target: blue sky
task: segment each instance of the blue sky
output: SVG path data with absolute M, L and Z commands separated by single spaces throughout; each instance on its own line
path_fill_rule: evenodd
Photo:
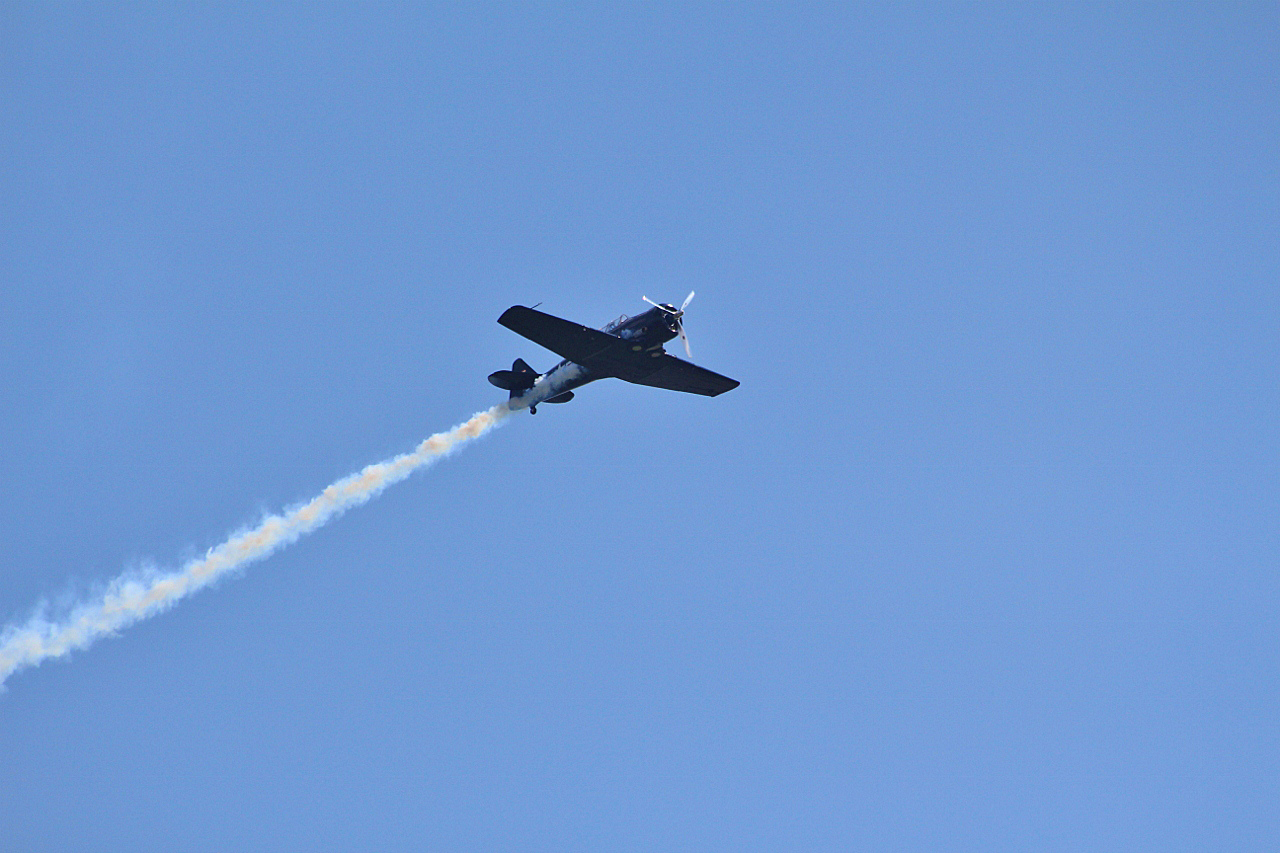
M 0 843 L 13 850 L 618 849 L 1275 849 L 1280 842 L 1280 576 L 1280 351 L 1280 65 L 1277 5 L 116 5 L 0 6 L 0 466 L 1 619 L 83 596 L 134 564 L 176 565 L 252 522 L 501 399 L 483 377 L 519 357 L 544 370 L 558 358 L 495 324 L 506 306 L 527 303 L 592 326 L 698 290 L 686 321 L 697 362 L 743 382 L 716 400 L 603 381 L 498 431 L 237 577 L 82 653 L 12 676 L 0 698 Z

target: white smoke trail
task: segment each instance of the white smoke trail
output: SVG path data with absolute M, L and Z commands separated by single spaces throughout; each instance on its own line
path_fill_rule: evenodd
M 0 690 L 8 676 L 21 669 L 88 647 L 96 640 L 164 610 L 232 570 L 266 557 L 346 511 L 371 499 L 388 486 L 405 479 L 416 470 L 489 431 L 510 414 L 506 402 L 475 415 L 453 429 L 427 438 L 413 451 L 367 467 L 326 487 L 315 499 L 281 514 L 269 516 L 254 528 L 236 534 L 175 572 L 148 571 L 127 573 L 113 580 L 99 598 L 75 606 L 63 620 L 50 621 L 38 613 L 24 625 L 9 625 L 0 634 Z

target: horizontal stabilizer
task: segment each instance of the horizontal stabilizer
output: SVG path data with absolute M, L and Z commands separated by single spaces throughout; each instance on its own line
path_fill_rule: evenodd
M 490 383 L 501 389 L 512 392 L 513 396 L 529 389 L 535 384 L 539 374 L 521 359 L 517 358 L 514 363 L 511 370 L 496 371 L 488 376 Z
M 502 390 L 513 391 L 517 390 L 520 386 L 522 380 L 518 374 L 508 370 L 502 370 L 491 373 L 488 377 L 489 382 Z

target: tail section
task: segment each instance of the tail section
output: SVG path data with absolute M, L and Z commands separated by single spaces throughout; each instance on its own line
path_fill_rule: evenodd
M 496 371 L 488 376 L 489 382 L 497 387 L 510 392 L 511 398 L 518 397 L 533 386 L 540 375 L 521 359 L 517 358 L 514 362 L 511 370 Z

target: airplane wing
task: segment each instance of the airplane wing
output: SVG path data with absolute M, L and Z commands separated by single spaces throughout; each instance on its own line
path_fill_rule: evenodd
M 619 353 L 626 349 L 624 342 L 616 336 L 522 306 L 513 306 L 503 313 L 498 321 L 502 325 L 567 359 L 578 364 L 590 367 L 592 362 L 607 354 Z
M 627 381 L 649 386 L 710 396 L 715 396 L 738 387 L 739 381 L 721 375 L 668 354 L 664 354 L 657 359 L 645 358 L 643 363 L 637 361 L 636 366 L 648 370 L 656 365 L 656 369 L 642 375 L 637 371 L 620 370 L 616 375 Z

